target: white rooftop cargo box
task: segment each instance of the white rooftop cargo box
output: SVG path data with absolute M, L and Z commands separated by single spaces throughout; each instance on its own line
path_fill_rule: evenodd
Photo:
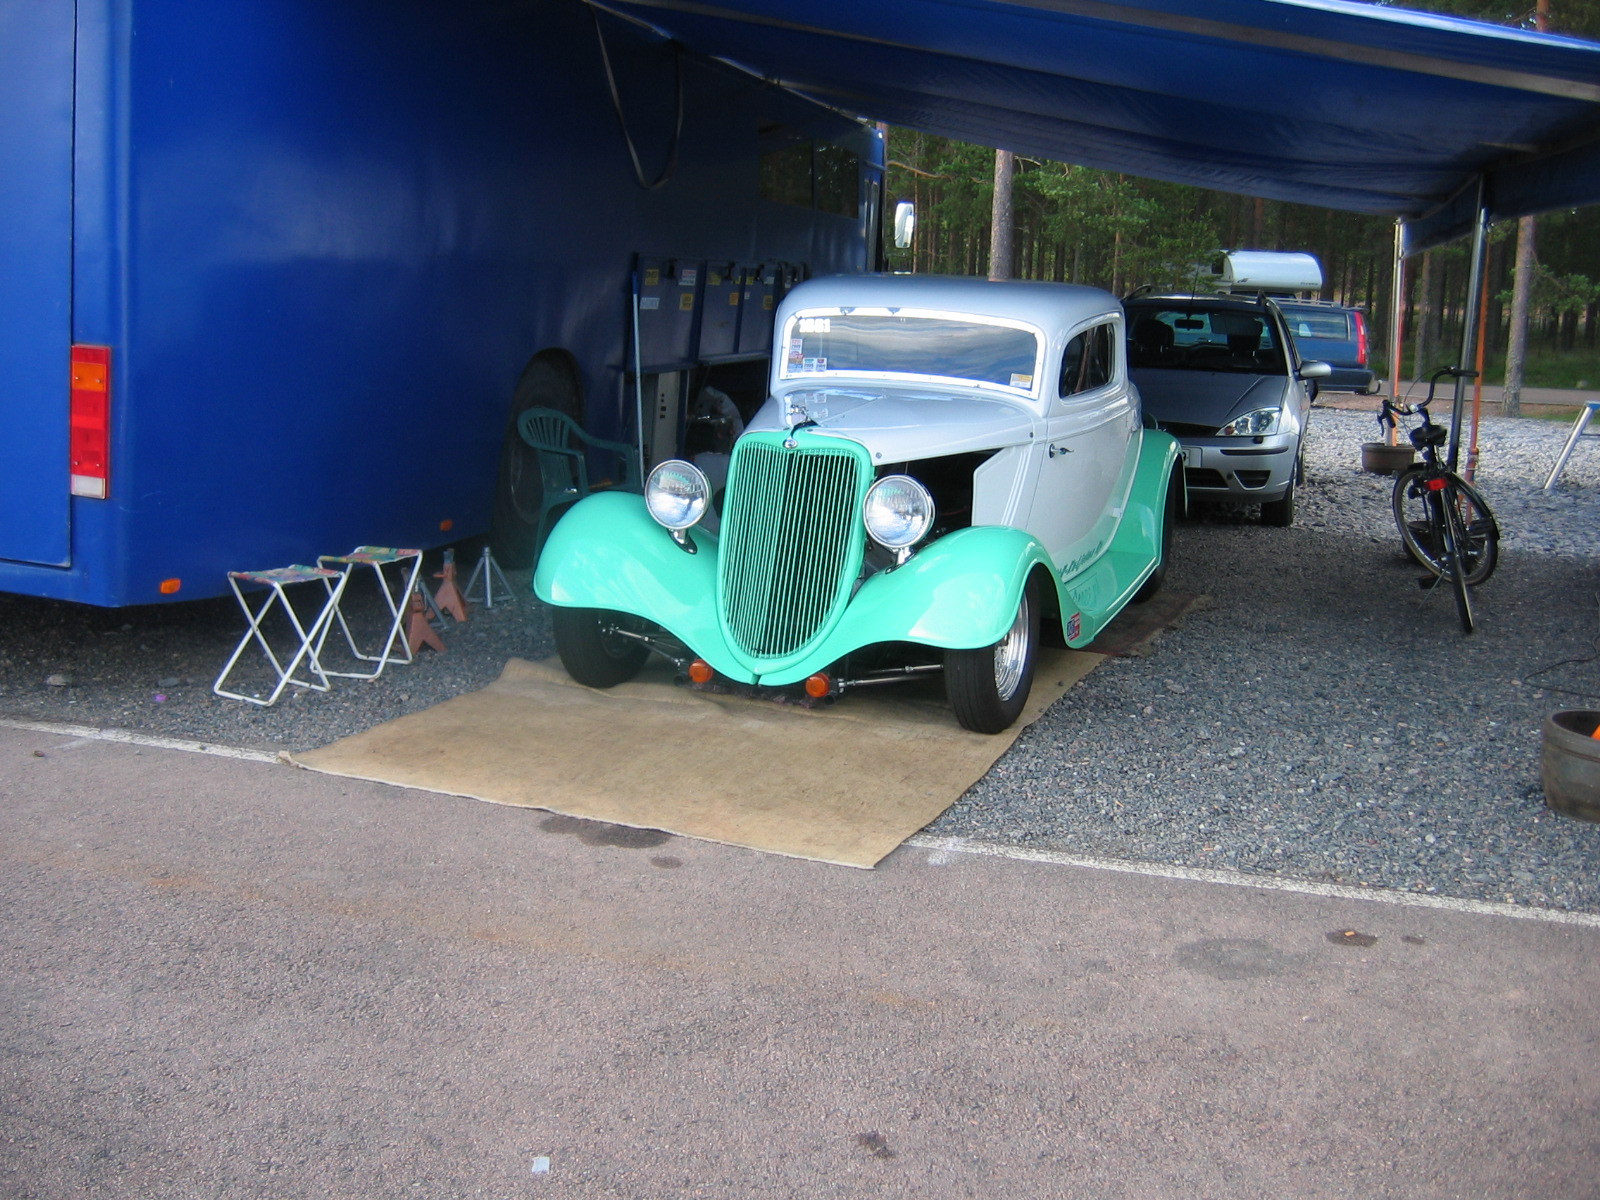
M 1222 291 L 1243 291 L 1288 294 L 1319 291 L 1324 283 L 1320 262 L 1311 254 L 1298 252 L 1233 251 L 1224 253 L 1213 267 L 1216 288 Z

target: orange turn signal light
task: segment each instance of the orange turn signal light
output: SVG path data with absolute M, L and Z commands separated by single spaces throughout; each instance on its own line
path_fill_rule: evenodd
M 712 680 L 714 673 L 709 664 L 704 659 L 696 659 L 689 665 L 688 674 L 691 681 L 697 684 L 705 684 Z
M 447 518 L 439 522 L 439 529 L 444 532 L 450 532 L 453 528 L 453 519 Z
M 158 589 L 161 594 L 166 595 L 172 595 L 177 593 L 182 586 L 180 578 L 170 578 L 160 582 Z
M 816 699 L 825 698 L 831 690 L 831 680 L 827 674 L 819 672 L 807 678 L 804 684 L 804 690 L 809 697 Z

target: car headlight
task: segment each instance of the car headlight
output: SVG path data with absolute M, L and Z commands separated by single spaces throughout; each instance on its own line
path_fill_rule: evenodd
M 701 519 L 708 505 L 711 489 L 706 477 L 694 464 L 680 460 L 666 460 L 654 467 L 648 476 L 644 493 L 648 511 L 657 522 L 676 533 L 691 527 Z
M 903 475 L 892 475 L 878 479 L 869 489 L 863 502 L 863 517 L 868 533 L 881 545 L 892 550 L 902 550 L 913 546 L 926 535 L 933 521 L 935 509 L 932 497 L 926 487 L 913 478 Z
M 1260 436 L 1277 432 L 1281 415 L 1281 408 L 1257 409 L 1238 417 L 1217 431 L 1219 436 Z

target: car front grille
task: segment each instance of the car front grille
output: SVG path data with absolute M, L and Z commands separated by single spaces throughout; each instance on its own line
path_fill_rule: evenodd
M 798 449 L 786 449 L 778 436 L 751 435 L 736 446 L 724 500 L 720 538 L 719 601 L 723 624 L 733 643 L 754 659 L 779 659 L 804 649 L 847 601 L 863 554 L 859 501 L 872 469 L 863 449 L 853 443 L 811 437 Z

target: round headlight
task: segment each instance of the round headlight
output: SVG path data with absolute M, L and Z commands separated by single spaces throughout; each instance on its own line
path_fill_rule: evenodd
M 935 510 L 934 502 L 926 487 L 913 478 L 902 474 L 880 478 L 869 489 L 864 500 L 863 515 L 867 530 L 874 540 L 888 549 L 899 550 L 914 545 L 926 535 L 933 521 Z
M 645 501 L 651 516 L 664 527 L 674 531 L 684 530 L 698 522 L 704 514 L 710 498 L 710 487 L 706 477 L 694 464 L 680 460 L 667 460 L 654 467 L 648 477 L 645 487 Z

